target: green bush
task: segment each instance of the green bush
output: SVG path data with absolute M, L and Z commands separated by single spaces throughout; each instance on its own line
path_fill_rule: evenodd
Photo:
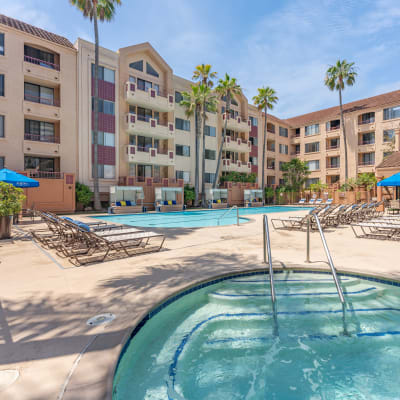
M 255 183 L 258 176 L 254 173 L 249 174 L 236 172 L 231 172 L 228 174 L 224 175 L 220 177 L 220 183 L 227 182 L 234 182 L 251 183 Z
M 195 192 L 194 188 L 189 186 L 190 185 L 186 185 L 184 188 L 184 201 L 186 204 L 191 201 L 192 203 L 195 199 Z
M 274 189 L 270 187 L 265 187 L 265 199 L 267 203 L 271 203 L 269 202 L 274 199 L 275 193 Z
M 76 189 L 76 202 L 80 203 L 85 207 L 87 207 L 91 202 L 93 198 L 93 193 L 87 185 L 82 184 L 78 182 L 76 182 L 75 191 Z
M 10 216 L 18 214 L 22 208 L 22 204 L 26 197 L 22 189 L 14 187 L 13 185 L 5 182 L 0 182 L 0 216 Z

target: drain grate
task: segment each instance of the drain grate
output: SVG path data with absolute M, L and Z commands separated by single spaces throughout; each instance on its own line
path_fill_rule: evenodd
M 19 371 L 17 370 L 13 370 L 9 369 L 11 370 L 0 370 L 0 392 L 4 390 L 8 387 L 10 386 L 18 379 L 19 375 Z
M 115 315 L 111 313 L 103 313 L 105 314 L 100 314 L 93 317 L 87 320 L 87 325 L 92 326 L 97 326 L 109 323 L 115 319 Z

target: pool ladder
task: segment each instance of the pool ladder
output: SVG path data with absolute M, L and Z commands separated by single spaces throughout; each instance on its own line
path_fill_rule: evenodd
M 346 320 L 346 302 L 343 293 L 336 271 L 326 239 L 322 229 L 318 215 L 311 215 L 310 213 L 307 223 L 307 258 L 306 262 L 310 262 L 310 242 L 311 220 L 313 217 L 317 225 L 330 268 L 331 272 L 342 307 L 343 333 L 348 336 Z M 274 321 L 274 332 L 277 337 L 278 335 L 277 311 L 276 300 L 276 296 L 274 282 L 274 273 L 272 263 L 271 248 L 268 216 L 264 214 L 263 223 L 263 239 L 264 261 L 269 267 L 269 273 L 271 297 Z
M 220 217 L 218 217 L 217 221 L 217 225 L 219 225 L 219 221 L 226 215 L 230 213 L 232 210 L 236 209 L 236 212 L 237 226 L 239 226 L 239 208 L 235 205 L 226 210 Z

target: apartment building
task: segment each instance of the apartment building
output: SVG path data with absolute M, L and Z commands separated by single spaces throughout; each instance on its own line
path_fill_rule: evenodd
M 359 174 L 367 172 L 375 172 L 375 167 L 380 164 L 387 155 L 400 149 L 399 133 L 400 129 L 400 90 L 344 104 L 344 122 L 346 131 L 348 155 L 348 168 L 349 178 L 356 178 Z M 333 107 L 284 120 L 290 126 L 291 146 L 291 154 L 307 162 L 311 172 L 308 183 L 320 182 L 330 184 L 345 182 L 345 161 L 343 135 L 341 125 L 339 107 Z
M 63 172 L 75 173 L 77 167 L 76 102 L 77 95 L 76 88 L 77 73 L 76 62 L 76 50 L 68 39 L 5 16 L 0 14 L 0 168 L 6 167 L 20 171 L 29 170 L 31 175 L 35 177 L 62 178 Z
M 30 170 L 32 176 L 56 177 L 64 172 L 76 173 L 77 181 L 93 186 L 94 66 L 94 44 L 79 38 L 74 45 L 64 38 L 0 14 L 0 168 L 4 166 L 18 170 Z M 98 152 L 100 185 L 103 201 L 108 199 L 109 187 L 119 184 L 144 186 L 154 194 L 154 186 L 194 185 L 196 160 L 195 117 L 187 116 L 181 104 L 182 92 L 190 91 L 191 81 L 175 75 L 172 68 L 148 42 L 115 50 L 100 48 L 99 86 Z M 216 113 L 207 112 L 205 144 L 205 185 L 210 186 L 214 180 L 219 149 L 222 143 L 221 175 L 231 172 L 256 173 L 260 185 L 263 173 L 267 185 L 275 187 L 283 183 L 282 164 L 295 157 L 306 161 L 311 171 L 308 184 L 318 182 L 332 184 L 344 182 L 344 152 L 339 107 L 334 107 L 287 119 L 280 119 L 268 113 L 265 171 L 261 170 L 263 151 L 264 114 L 248 102 L 244 94 L 233 97 L 230 113 L 225 114 L 225 100 L 221 99 Z M 399 149 L 400 113 L 400 90 L 343 105 L 348 144 L 349 176 L 354 178 L 361 172 L 372 172 L 388 153 Z M 227 123 L 227 135 L 223 144 L 221 140 L 225 119 Z M 202 140 L 198 154 L 203 153 Z M 200 164 L 200 188 L 202 172 Z

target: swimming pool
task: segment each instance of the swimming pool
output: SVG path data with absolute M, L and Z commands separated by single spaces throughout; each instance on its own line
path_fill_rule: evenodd
M 152 311 L 135 331 L 123 351 L 114 377 L 113 400 L 182 400 L 261 399 L 292 400 L 346 399 L 391 400 L 400 398 L 398 381 L 400 365 L 400 287 L 355 276 L 340 276 L 347 304 L 345 335 L 341 306 L 331 274 L 293 271 L 275 274 L 277 301 L 277 330 L 274 329 L 268 275 L 259 273 L 251 276 L 238 276 L 207 285 L 202 285 Z
M 227 209 L 220 209 L 218 210 L 209 210 L 189 211 L 162 213 L 151 213 L 137 214 L 119 215 L 97 216 L 95 218 L 127 225 L 143 227 L 150 227 L 171 228 L 184 227 L 188 228 L 218 226 L 236 224 L 237 219 L 235 208 L 227 213 Z M 308 208 L 303 207 L 275 206 L 268 206 L 266 207 L 259 207 L 239 208 L 239 215 L 242 216 L 256 214 L 260 214 L 303 210 Z M 240 217 L 240 223 L 248 222 L 247 218 Z

